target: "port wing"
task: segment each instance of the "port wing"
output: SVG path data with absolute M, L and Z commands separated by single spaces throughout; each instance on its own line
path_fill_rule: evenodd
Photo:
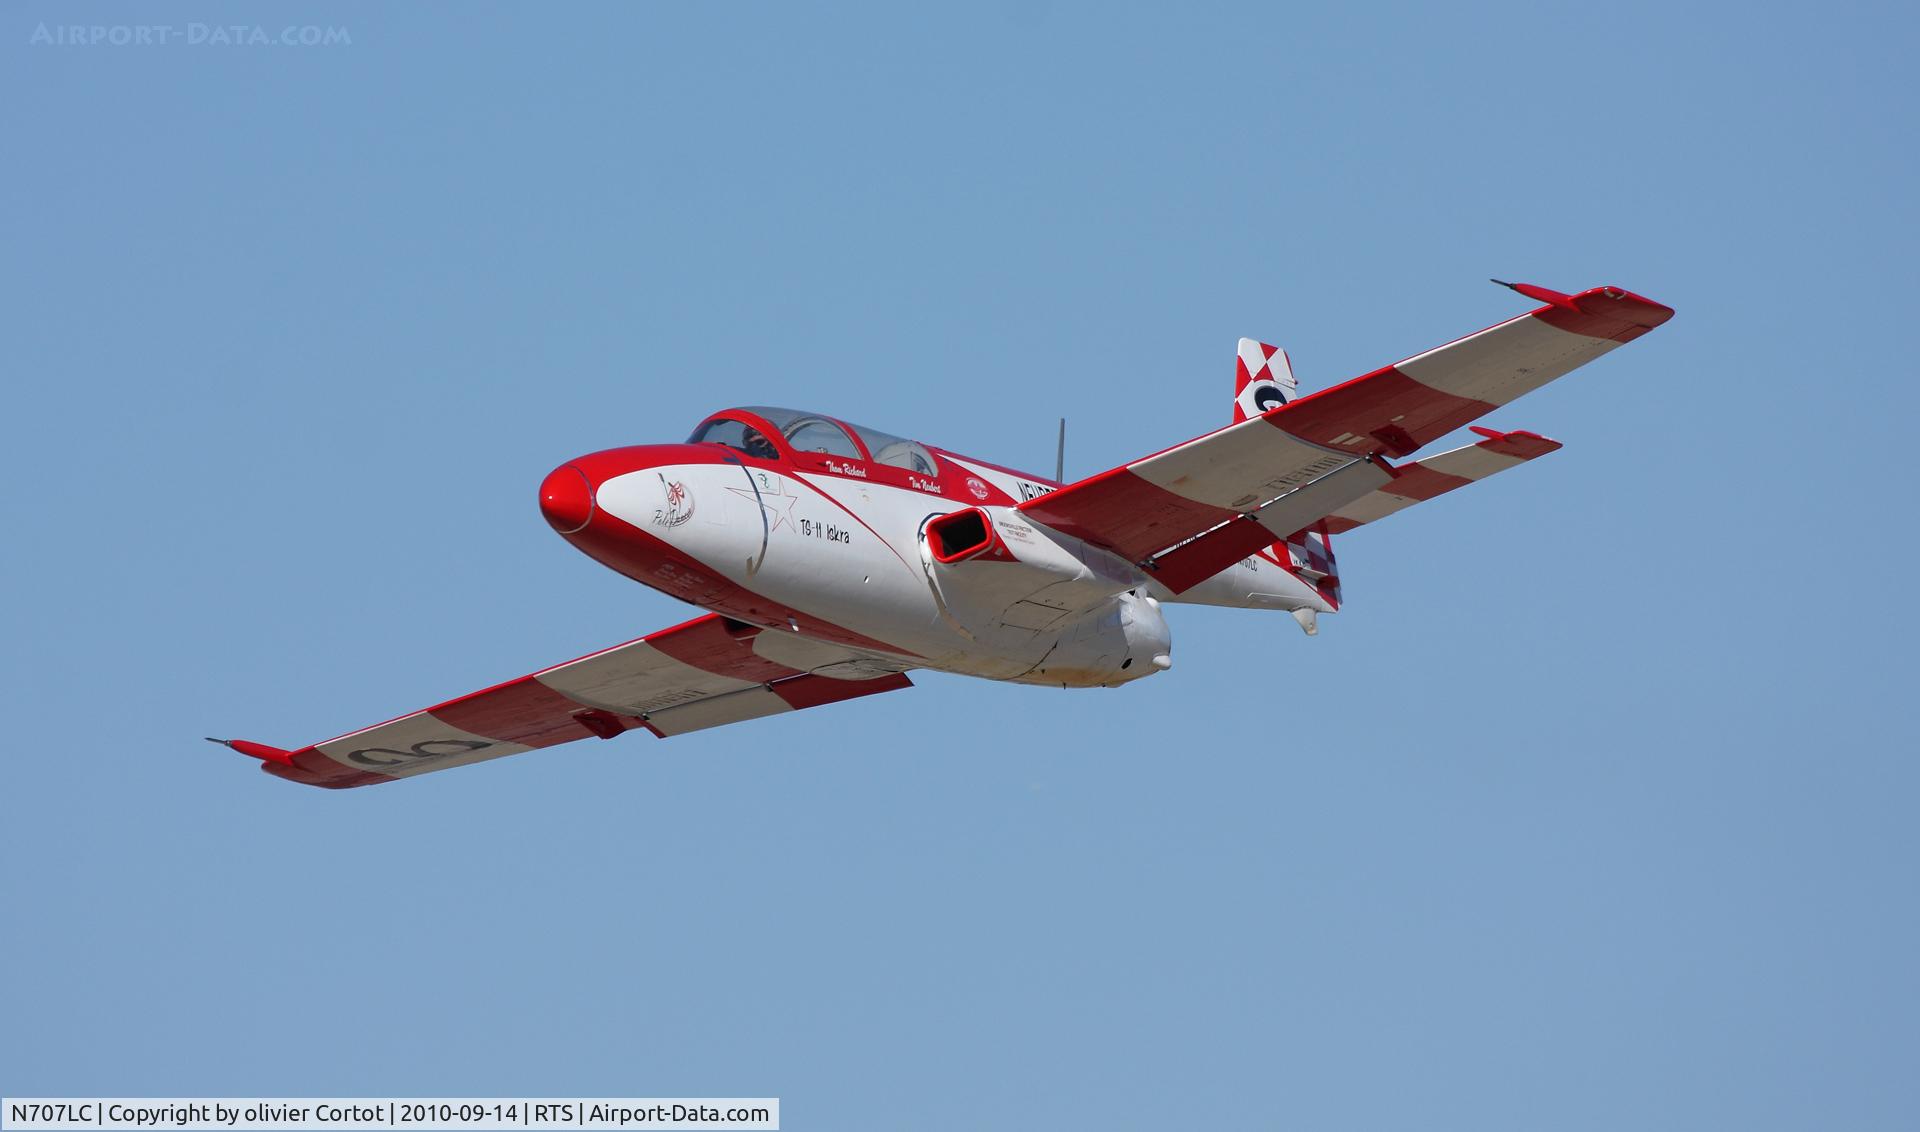
M 1571 296 L 1524 284 L 1509 286 L 1546 304 L 1507 321 L 1148 457 L 1117 467 L 1020 505 L 1027 517 L 1145 564 L 1161 552 L 1274 504 L 1289 494 L 1374 457 L 1401 457 L 1665 323 L 1673 313 L 1668 307 L 1618 288 L 1600 287 Z M 1315 522 L 1357 499 L 1322 489 Z M 1375 475 L 1353 472 L 1345 480 L 1356 487 Z

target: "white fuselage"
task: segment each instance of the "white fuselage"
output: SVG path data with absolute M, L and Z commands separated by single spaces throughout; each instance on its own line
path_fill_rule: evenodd
M 926 667 L 994 679 L 1064 686 L 1113 686 L 1169 667 L 1172 637 L 1161 611 L 1162 601 L 1324 611 L 1331 608 L 1314 588 L 1266 556 L 1250 557 L 1176 598 L 1133 563 L 1021 517 L 1016 503 L 1056 485 L 942 453 L 947 475 L 923 478 L 846 459 L 761 459 L 709 444 L 615 450 L 576 461 L 592 489 L 592 520 L 566 536 L 591 555 L 636 579 L 739 620 L 792 634 L 784 644 L 763 633 L 756 649 L 787 654 L 794 666 L 806 670 L 810 640 L 857 647 L 883 667 Z M 992 545 L 963 560 L 946 562 L 927 534 L 929 521 L 977 508 Z

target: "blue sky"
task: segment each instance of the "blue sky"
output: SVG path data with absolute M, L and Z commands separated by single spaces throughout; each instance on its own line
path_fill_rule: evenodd
M 1172 7 L 1005 5 L 971 12 L 779 7 L 58 7 L 27 2 L 0 18 L 6 367 L 4 681 L 13 728 L 1 845 L 0 1090 L 9 1095 L 781 1096 L 787 1127 L 1911 1128 L 1919 1114 L 1913 636 L 1911 438 L 1913 18 L 1888 4 L 1777 16 L 1748 5 Z M 1055 417 L 1070 417 L 1069 473 L 1086 475 L 1223 423 L 1237 336 L 1285 343 L 1306 388 L 1320 388 L 1526 309 L 1486 277 L 1634 288 L 1679 310 L 1669 326 L 1489 419 L 1567 444 L 1529 468 L 1337 541 L 1350 605 L 1309 641 L 1282 615 L 1179 609 L 1172 672 L 1113 692 L 1055 692 L 928 675 L 910 692 L 662 743 L 632 736 L 340 796 L 272 780 L 200 735 L 310 742 L 677 622 L 689 609 L 600 568 L 551 534 L 533 506 L 540 476 L 577 452 L 682 436 L 708 410 L 735 402 L 807 405 L 1001 462 L 1049 468 Z M 33 45 L 38 23 L 341 25 L 352 42 L 328 47 Z

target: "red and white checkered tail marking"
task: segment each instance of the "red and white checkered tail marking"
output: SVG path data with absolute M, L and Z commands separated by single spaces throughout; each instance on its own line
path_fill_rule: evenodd
M 1283 349 L 1248 338 L 1239 339 L 1236 366 L 1235 399 L 1233 420 L 1237 423 L 1293 401 L 1297 394 L 1297 383 L 1292 372 L 1289 359 Z
M 1310 583 L 1337 609 L 1343 601 L 1336 561 L 1327 524 L 1322 522 L 1290 539 L 1274 544 L 1272 550 L 1298 576 Z
M 1238 344 L 1233 421 L 1237 423 L 1292 402 L 1297 397 L 1298 389 L 1288 355 L 1279 347 L 1243 337 Z M 1338 578 L 1334 573 L 1331 547 L 1325 536 L 1302 535 L 1298 541 L 1277 540 L 1265 548 L 1277 561 L 1291 565 L 1295 573 L 1321 588 L 1330 601 L 1338 607 Z

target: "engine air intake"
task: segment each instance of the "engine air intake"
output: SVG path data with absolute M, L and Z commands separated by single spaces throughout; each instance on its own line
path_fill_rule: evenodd
M 959 562 L 978 554 L 988 548 L 993 542 L 992 528 L 986 513 L 977 508 L 970 508 L 932 519 L 927 523 L 926 532 L 929 547 L 935 560 L 943 564 Z

